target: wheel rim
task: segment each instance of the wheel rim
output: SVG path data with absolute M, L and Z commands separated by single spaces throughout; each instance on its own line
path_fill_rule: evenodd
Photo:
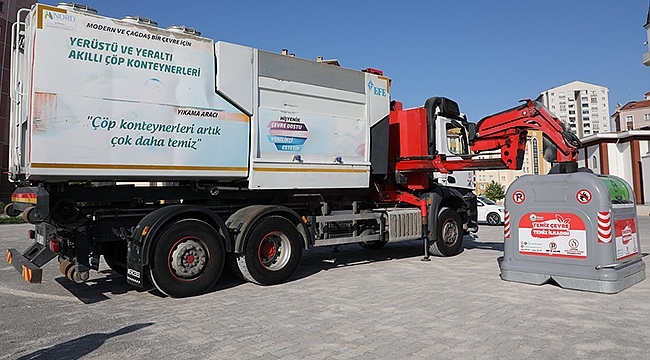
M 208 252 L 206 246 L 200 239 L 190 238 L 183 238 L 176 243 L 172 248 L 169 256 L 170 270 L 175 277 L 186 280 L 193 279 L 201 276 L 208 262 Z
M 442 235 L 443 239 L 442 239 L 446 244 L 450 244 L 450 245 L 456 242 L 458 237 L 458 227 L 457 227 L 455 222 L 451 220 L 449 220 L 444 223 L 442 230 Z
M 496 225 L 500 222 L 499 221 L 498 215 L 494 214 L 490 214 L 487 219 L 489 224 L 492 225 Z
M 274 231 L 267 234 L 262 240 L 258 248 L 258 259 L 262 266 L 271 271 L 276 271 L 285 267 L 291 256 L 291 246 L 289 238 L 283 233 L 278 231 Z

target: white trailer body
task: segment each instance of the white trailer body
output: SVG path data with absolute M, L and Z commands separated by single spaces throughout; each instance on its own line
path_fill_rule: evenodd
M 23 46 L 14 51 L 13 77 L 19 85 L 12 94 L 14 110 L 11 122 L 11 140 L 10 175 L 13 180 L 69 180 L 152 181 L 199 179 L 227 182 L 237 181 L 249 189 L 368 188 L 370 172 L 370 127 L 389 113 L 388 78 L 222 42 L 136 22 L 131 19 L 115 20 L 94 14 L 37 4 L 25 21 Z

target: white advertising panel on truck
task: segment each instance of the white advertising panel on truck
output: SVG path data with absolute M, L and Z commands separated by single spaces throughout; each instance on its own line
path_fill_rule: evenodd
M 215 93 L 214 64 L 214 48 L 212 40 L 153 27 L 131 23 L 39 4 L 28 26 L 35 26 L 34 38 L 25 40 L 39 45 L 26 46 L 32 58 L 33 81 L 29 89 L 32 101 L 27 132 L 27 171 L 30 178 L 51 177 L 95 179 L 124 179 L 245 178 L 248 173 L 248 159 L 250 123 L 249 117 Z

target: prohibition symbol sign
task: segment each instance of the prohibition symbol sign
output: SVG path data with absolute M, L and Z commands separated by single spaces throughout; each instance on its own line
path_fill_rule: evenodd
M 513 193 L 512 197 L 513 201 L 517 204 L 521 204 L 525 201 L 526 197 L 525 193 L 521 190 L 517 190 Z
M 592 199 L 592 193 L 587 189 L 581 189 L 577 191 L 576 195 L 576 199 L 579 203 L 584 205 L 589 203 Z

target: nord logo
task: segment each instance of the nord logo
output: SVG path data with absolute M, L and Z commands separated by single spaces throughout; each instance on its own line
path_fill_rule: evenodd
M 44 18 L 47 19 L 63 21 L 74 22 L 76 20 L 74 16 L 62 13 L 55 12 L 49 11 L 45 11 L 44 14 Z

